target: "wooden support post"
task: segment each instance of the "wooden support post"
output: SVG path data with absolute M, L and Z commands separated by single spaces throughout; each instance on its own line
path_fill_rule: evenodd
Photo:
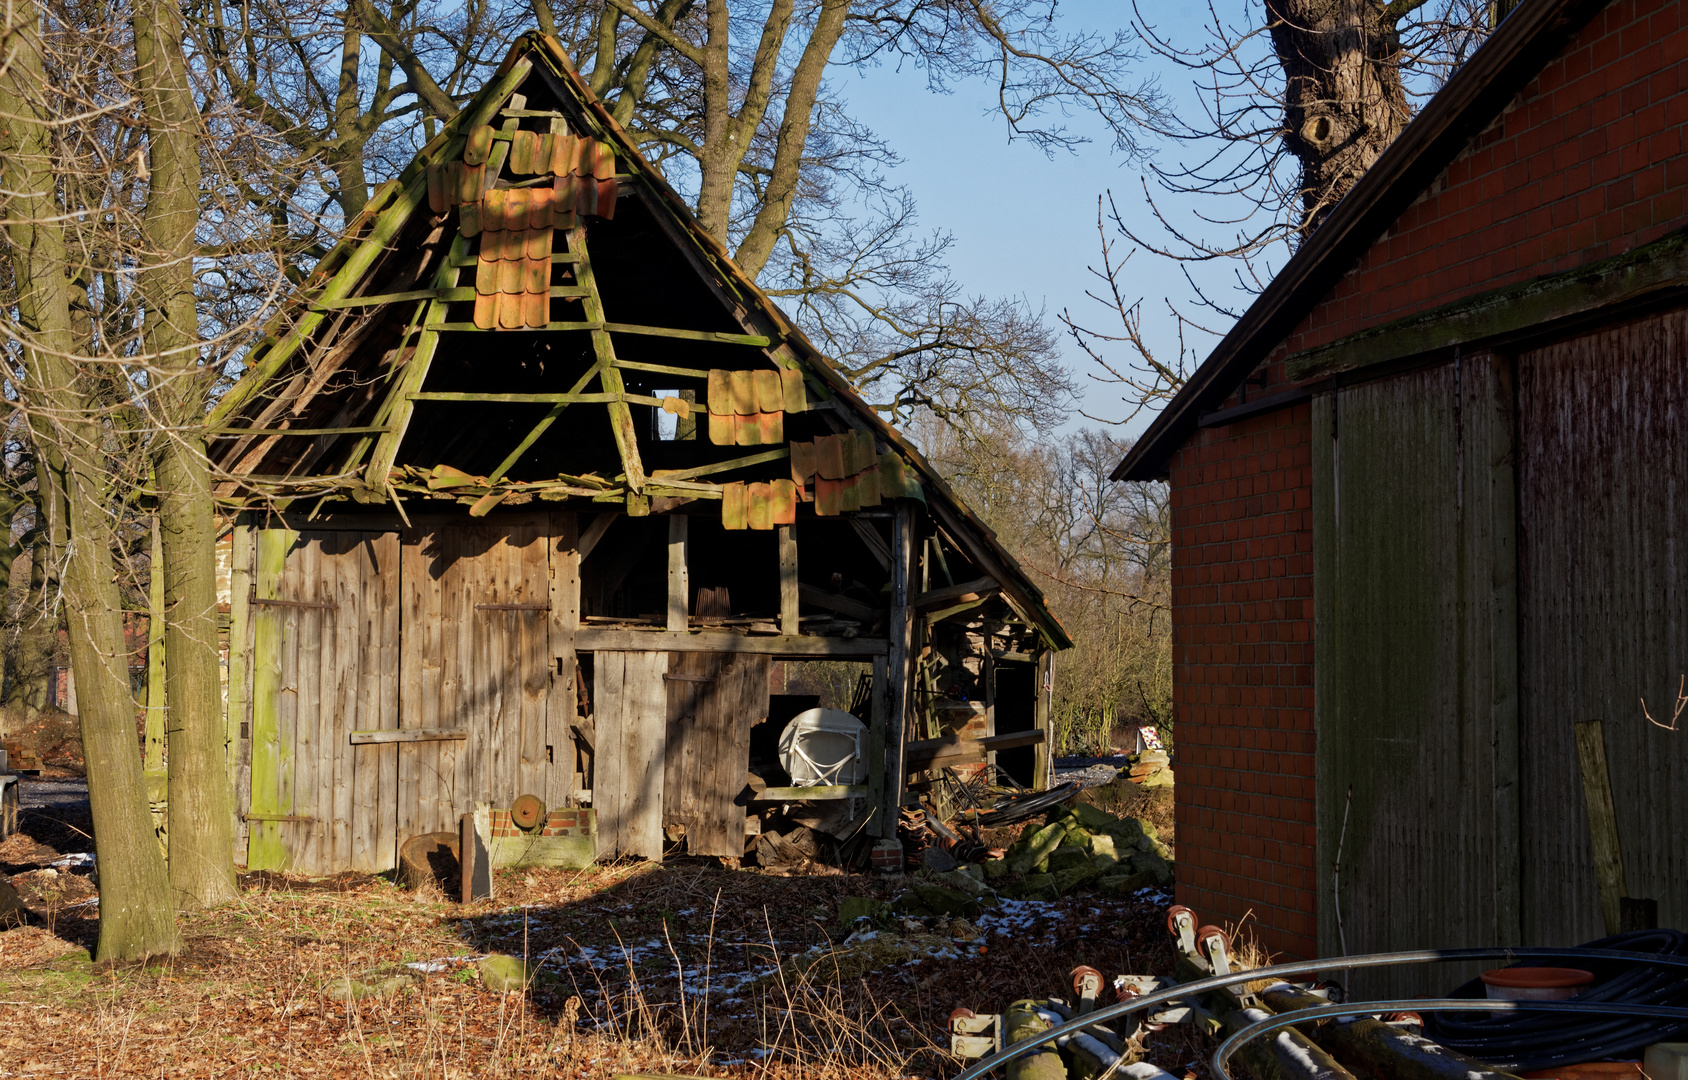
M 671 631 L 684 631 L 688 629 L 689 610 L 688 541 L 689 518 L 683 514 L 669 514 L 667 629 Z
M 798 553 L 794 525 L 777 526 L 779 557 L 780 613 L 780 632 L 786 635 L 796 635 L 799 631 L 799 608 Z
M 914 570 L 914 511 L 908 500 L 899 500 L 894 518 L 891 544 L 892 594 L 888 632 L 889 646 L 887 669 L 888 707 L 885 733 L 884 836 L 894 837 L 905 783 L 904 750 L 911 713 L 914 617 L 912 589 Z
M 879 810 L 869 828 L 869 834 L 879 838 L 895 837 L 895 820 L 885 814 L 887 728 L 890 697 L 888 681 L 889 664 L 886 657 L 873 657 L 872 662 L 872 675 L 870 713 L 868 805 Z
M 148 674 L 144 730 L 144 771 L 161 773 L 165 768 L 164 756 L 165 734 L 165 587 L 159 519 L 154 514 L 151 524 L 151 551 L 149 597 L 148 656 Z
M 1055 740 L 1051 725 L 1051 707 L 1053 687 L 1053 652 L 1047 649 L 1039 649 L 1035 665 L 1035 691 L 1034 720 L 1036 729 L 1044 733 L 1044 742 L 1035 755 L 1032 784 L 1033 790 L 1045 790 L 1049 787 L 1052 774 L 1052 759 Z
M 1602 914 L 1607 935 L 1618 934 L 1621 924 L 1621 900 L 1627 893 L 1621 849 L 1604 743 L 1602 720 L 1576 722 L 1575 737 L 1581 770 L 1589 828 Z

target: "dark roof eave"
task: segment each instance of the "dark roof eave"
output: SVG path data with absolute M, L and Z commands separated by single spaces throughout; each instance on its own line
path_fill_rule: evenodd
M 1524 0 L 1395 140 L 1268 285 L 1109 475 L 1115 482 L 1165 479 L 1171 456 L 1195 430 L 1200 413 L 1216 408 L 1275 348 L 1379 236 L 1482 128 L 1488 125 L 1574 33 L 1610 0 Z

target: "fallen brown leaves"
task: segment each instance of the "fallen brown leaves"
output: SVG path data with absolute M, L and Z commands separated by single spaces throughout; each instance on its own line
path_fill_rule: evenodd
M 795 984 L 780 966 L 793 956 L 819 954 L 849 933 L 836 922 L 839 901 L 851 895 L 891 899 L 905 882 L 870 876 L 783 877 L 681 861 L 662 866 L 632 862 L 580 872 L 535 870 L 500 873 L 496 901 L 463 906 L 357 874 L 310 882 L 275 874 L 247 876 L 238 903 L 181 917 L 181 953 L 144 964 L 94 967 L 68 949 L 94 943 L 96 907 L 60 911 L 56 937 L 37 926 L 0 934 L 0 1075 L 28 1072 L 86 1077 L 609 1077 L 621 1072 L 660 1072 L 782 1080 L 953 1075 L 960 1067 L 947 1053 L 946 1016 L 958 1006 L 994 1013 L 1021 996 L 1070 996 L 1069 970 L 1086 963 L 1110 975 L 1171 970 L 1160 895 L 1124 901 L 1086 895 L 1057 902 L 1010 902 L 977 918 L 983 938 L 844 981 L 823 961 Z M 491 951 L 527 958 L 536 975 L 526 993 L 496 993 L 482 986 L 472 960 Z M 1151 1058 L 1177 1075 L 1202 1051 L 1176 1028 L 1151 1038 Z M 359 999 L 334 986 L 379 985 L 386 991 Z

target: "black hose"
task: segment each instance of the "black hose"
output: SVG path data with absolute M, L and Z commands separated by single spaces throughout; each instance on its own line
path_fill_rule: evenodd
M 976 819 L 977 824 L 984 827 L 996 827 L 1028 819 L 1072 799 L 1083 789 L 1077 782 L 1069 782 L 1043 792 L 1029 792 L 1021 794 L 1004 795 L 996 801 L 991 810 L 978 815 Z
M 1688 1023 L 1629 1017 L 1592 1017 L 1579 1021 L 1546 1013 L 1490 1013 L 1462 1012 L 1438 1014 L 1426 1019 L 1426 1034 L 1442 1045 L 1487 1062 L 1513 1070 L 1531 1070 L 1617 1057 L 1637 1058 L 1647 1045 L 1688 1035 Z M 1576 997 L 1576 1001 L 1651 1006 L 1688 1006 L 1688 982 L 1677 969 L 1596 959 L 1576 963 L 1596 976 L 1593 986 Z M 1688 936 L 1676 930 L 1660 929 L 1619 934 L 1588 943 L 1584 948 L 1688 956 Z M 1450 998 L 1485 998 L 1485 985 L 1477 978 L 1450 992 Z M 1538 967 L 1538 963 L 1521 963 L 1513 967 Z

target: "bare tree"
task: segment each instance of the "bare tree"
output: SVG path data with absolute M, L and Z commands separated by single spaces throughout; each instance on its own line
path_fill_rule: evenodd
M 124 959 L 175 950 L 176 933 L 163 855 L 153 836 L 138 752 L 117 573 L 112 505 L 110 375 L 81 345 L 72 286 L 84 262 L 75 226 L 81 214 L 68 213 L 62 193 L 67 166 L 77 160 L 65 136 L 78 118 L 110 106 L 94 97 L 75 98 L 78 83 L 46 58 L 64 29 L 48 12 L 32 8 L 25 20 L 6 27 L 0 107 L 7 120 L 0 142 L 6 223 L 6 260 L 13 290 L 4 327 L 16 366 L 10 399 L 29 417 L 48 532 L 48 552 L 62 584 L 70 651 L 79 691 L 79 715 L 100 864 L 102 897 L 98 959 Z M 112 58 L 109 41 L 79 41 L 77 60 L 93 63 Z
M 1170 41 L 1140 7 L 1135 9 L 1141 35 L 1161 58 L 1190 73 L 1205 108 L 1192 119 L 1182 112 L 1171 131 L 1179 158 L 1150 168 L 1159 195 L 1144 181 L 1141 217 L 1122 216 L 1110 192 L 1097 218 L 1102 234 L 1101 265 L 1091 269 L 1099 280 L 1100 323 L 1066 310 L 1061 317 L 1070 337 L 1091 358 L 1091 378 L 1119 389 L 1127 409 L 1124 423 L 1170 399 L 1182 385 L 1194 357 L 1188 342 L 1215 334 L 1240 315 L 1240 306 L 1199 285 L 1188 269 L 1196 264 L 1221 264 L 1233 282 L 1231 292 L 1246 304 L 1273 275 L 1273 264 L 1298 248 L 1413 118 L 1419 100 L 1434 92 L 1482 41 L 1506 9 L 1483 0 L 1265 0 L 1246 3 L 1231 17 L 1209 0 L 1206 42 L 1191 45 Z M 1194 300 L 1184 307 L 1165 303 L 1178 344 L 1176 357 L 1157 356 L 1143 339 L 1141 306 L 1122 284 L 1121 268 L 1136 249 L 1180 267 Z M 1159 199 L 1192 195 L 1212 197 L 1194 212 L 1175 217 Z

